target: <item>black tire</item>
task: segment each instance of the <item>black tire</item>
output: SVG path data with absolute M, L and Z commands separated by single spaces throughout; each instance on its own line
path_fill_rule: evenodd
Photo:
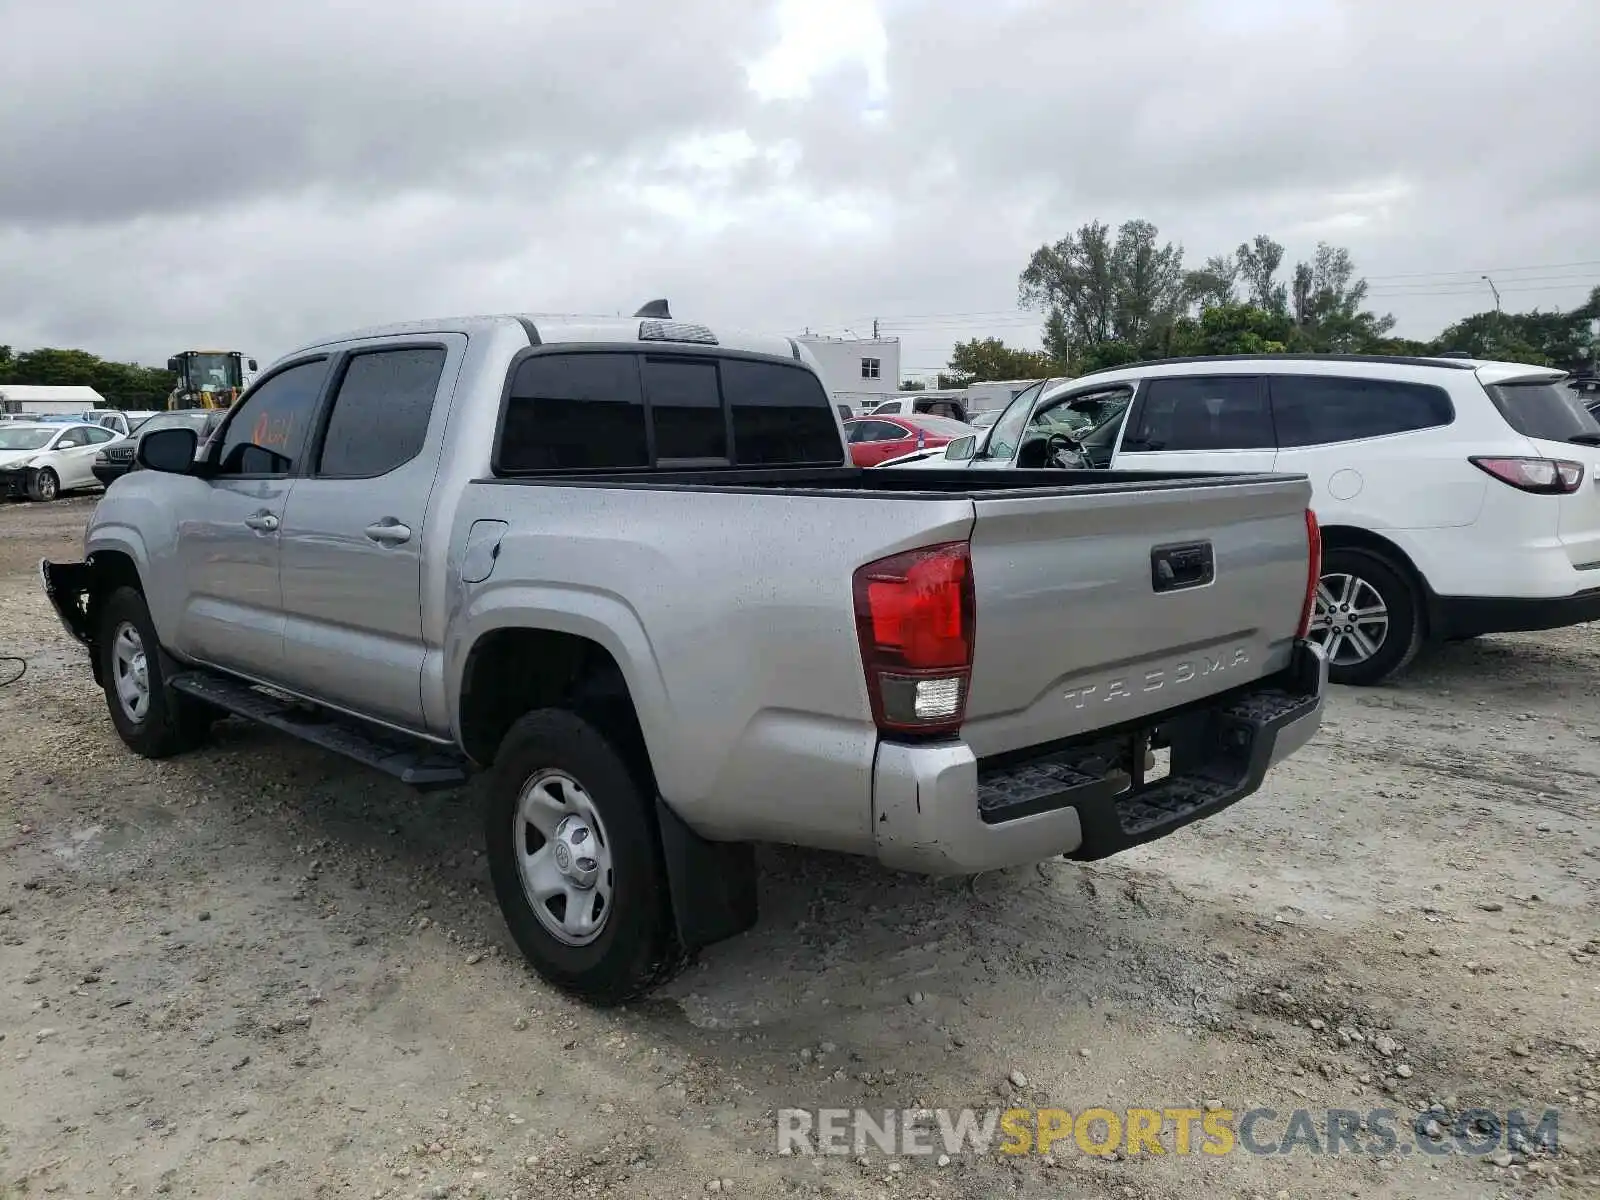
M 58 498 L 60 493 L 59 476 L 50 468 L 44 468 L 37 471 L 29 488 L 30 498 L 37 502 L 51 502 Z
M 672 975 L 685 961 L 678 947 L 650 790 L 630 767 L 624 754 L 591 724 L 568 710 L 546 709 L 528 713 L 511 726 L 501 744 L 489 777 L 485 816 L 486 851 L 497 898 L 512 935 L 530 964 L 547 981 L 596 1005 L 609 1006 L 637 998 Z M 580 785 L 603 825 L 611 869 L 610 907 L 596 939 L 580 946 L 564 942 L 546 927 L 522 883 L 519 859 L 528 828 L 517 815 L 524 787 L 541 774 L 558 771 Z
M 101 607 L 96 653 L 100 656 L 101 677 L 112 721 L 124 745 L 145 758 L 160 759 L 190 750 L 203 743 L 217 714 L 203 703 L 177 693 L 165 684 L 167 665 L 143 594 L 131 586 L 115 590 Z M 117 641 L 125 625 L 134 629 L 144 653 L 143 661 L 147 687 L 147 701 L 142 715 L 135 715 L 124 702 L 118 688 L 119 672 Z
M 1393 677 L 1410 664 L 1423 645 L 1425 632 L 1420 598 L 1407 573 L 1385 556 L 1365 549 L 1340 547 L 1328 550 L 1323 556 L 1322 569 L 1323 591 L 1331 591 L 1336 599 L 1343 598 L 1345 579 L 1355 579 L 1363 586 L 1354 589 L 1359 596 L 1370 596 L 1364 589 L 1375 591 L 1387 611 L 1388 622 L 1375 651 L 1362 659 L 1355 656 L 1363 652 L 1347 639 L 1337 649 L 1329 664 L 1329 681 L 1349 686 L 1372 686 Z M 1337 642 L 1337 633 L 1317 632 L 1325 610 L 1320 597 L 1312 636 L 1326 647 Z M 1331 614 L 1335 622 L 1346 615 L 1337 609 Z M 1371 626 L 1363 632 L 1369 644 L 1372 640 Z

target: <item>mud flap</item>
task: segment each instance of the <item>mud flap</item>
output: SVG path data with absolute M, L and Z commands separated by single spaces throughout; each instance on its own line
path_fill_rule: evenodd
M 656 810 L 677 932 L 684 952 L 690 953 L 748 930 L 757 922 L 757 876 L 753 846 L 748 843 L 721 843 L 705 840 L 686 825 L 660 797 L 656 799 Z

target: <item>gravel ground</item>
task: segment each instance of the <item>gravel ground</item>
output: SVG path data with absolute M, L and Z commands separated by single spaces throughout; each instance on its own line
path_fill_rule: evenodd
M 117 742 L 84 661 L 50 613 L 34 574 L 39 556 L 74 557 L 93 498 L 0 508 L 0 652 L 26 656 L 28 674 L 0 695 L 0 1195 L 270 1197 L 839 1195 L 917 1197 L 1452 1197 L 1600 1195 L 1600 836 L 1592 819 L 1600 762 L 1600 627 L 1480 640 L 1435 651 L 1396 687 L 1334 694 L 1325 731 L 1243 805 L 1157 844 L 1087 868 L 1062 861 L 963 881 L 922 881 L 841 856 L 764 850 L 760 925 L 711 951 L 653 999 L 623 1011 L 592 1012 L 546 987 L 520 963 L 490 898 L 472 790 L 422 797 L 326 754 L 230 721 L 207 750 L 160 764 L 136 759 Z M 773 1113 L 786 1106 L 1207 1106 L 1235 1109 L 1489 1109 L 1561 1110 L 1559 1152 L 1504 1155 L 1150 1155 L 1094 1159 L 1062 1144 L 1051 1158 L 961 1155 L 951 1162 L 777 1155 Z

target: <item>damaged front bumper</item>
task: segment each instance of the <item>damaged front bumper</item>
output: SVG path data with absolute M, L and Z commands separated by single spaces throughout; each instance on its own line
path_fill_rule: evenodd
M 89 650 L 90 662 L 97 684 L 100 680 L 99 656 L 93 653 L 97 592 L 95 585 L 97 569 L 92 559 L 80 562 L 56 563 L 41 558 L 39 565 L 41 582 L 46 595 L 68 633 Z
M 32 485 L 37 473 L 36 469 L 15 467 L 0 469 L 0 498 L 21 498 L 26 499 L 31 497 Z

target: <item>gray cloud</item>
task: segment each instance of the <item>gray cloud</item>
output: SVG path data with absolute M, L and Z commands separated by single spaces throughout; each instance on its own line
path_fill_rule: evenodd
M 0 0 L 9 45 L 30 47 L 0 74 L 0 343 L 73 345 L 152 362 L 187 343 L 227 341 L 264 358 L 329 330 L 432 313 L 555 308 L 609 312 L 666 293 L 679 311 L 766 328 L 866 331 L 875 315 L 904 338 L 907 367 L 937 366 L 954 339 L 991 333 L 1028 343 L 1035 322 L 1014 310 L 1016 274 L 1032 249 L 1090 219 L 1151 218 L 1197 260 L 1265 230 L 1303 257 L 1320 237 L 1348 245 L 1402 332 L 1424 336 L 1488 301 L 1476 271 L 1509 267 L 1500 281 L 1511 307 L 1576 303 L 1600 277 L 1600 265 L 1536 269 L 1600 256 L 1600 156 L 1592 150 L 1593 93 L 1570 64 L 1600 51 L 1600 9 L 1590 0 L 1368 2 L 1364 0 L 1149 0 L 1121 5 L 1014 0 L 883 0 L 886 97 L 874 96 L 875 64 L 839 56 L 799 94 L 763 102 L 745 76 L 782 27 L 772 5 L 739 0 L 687 0 L 672 6 L 461 0 L 358 10 L 290 0 L 235 11 L 184 0 L 62 0 L 25 7 Z

